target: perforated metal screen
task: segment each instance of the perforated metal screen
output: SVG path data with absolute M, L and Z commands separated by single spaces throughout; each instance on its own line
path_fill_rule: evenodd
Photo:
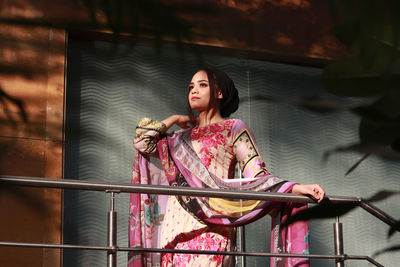
M 235 56 L 222 56 L 212 53 L 203 53 L 202 58 L 188 51 L 178 51 L 173 47 L 165 46 L 156 52 L 151 45 L 129 45 L 98 41 L 78 41 L 71 39 L 68 45 L 68 70 L 67 77 L 65 178 L 73 179 L 120 182 L 129 182 L 132 164 L 135 152 L 131 145 L 137 121 L 143 117 L 162 119 L 172 114 L 185 113 L 187 85 L 193 73 L 203 64 L 224 70 L 231 76 L 240 92 L 241 102 L 239 111 L 231 116 L 245 120 L 252 130 L 269 171 L 282 178 L 303 183 L 321 183 L 329 194 L 367 197 L 382 188 L 400 190 L 400 166 L 372 157 L 364 162 L 348 177 L 343 176 L 349 167 L 361 157 L 355 154 L 332 155 L 326 163 L 322 163 L 323 153 L 335 147 L 357 141 L 358 118 L 346 112 L 339 112 L 332 114 L 315 114 L 288 104 L 278 104 L 260 100 L 259 95 L 270 95 L 288 98 L 318 95 L 346 104 L 360 104 L 361 100 L 353 99 L 342 101 L 326 93 L 319 82 L 322 69 L 246 59 Z M 109 206 L 109 198 L 104 193 L 66 190 L 64 197 L 64 242 L 68 244 L 106 245 L 106 216 Z M 365 212 L 357 210 L 343 217 L 345 250 L 347 254 L 371 255 L 379 249 L 399 242 L 398 235 L 387 241 L 386 236 L 388 227 Z M 311 253 L 333 254 L 333 220 L 311 221 Z M 269 218 L 266 217 L 246 227 L 246 247 L 248 251 L 269 251 Z M 106 266 L 105 252 L 65 250 L 64 255 L 64 266 Z M 128 194 L 119 194 L 116 199 L 116 208 L 118 212 L 118 243 L 122 246 L 128 246 Z M 394 197 L 376 204 L 396 218 L 400 217 L 399 203 L 400 197 Z M 400 256 L 395 254 L 385 254 L 376 259 L 388 267 L 400 261 Z M 268 266 L 270 260 L 256 257 L 247 259 L 247 266 Z M 313 266 L 333 266 L 333 261 L 313 260 Z M 117 266 L 126 266 L 126 254 L 120 253 Z M 366 262 L 352 261 L 350 266 L 366 266 Z

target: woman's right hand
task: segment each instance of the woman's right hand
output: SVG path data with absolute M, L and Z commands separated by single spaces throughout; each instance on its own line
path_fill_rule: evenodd
M 185 129 L 190 127 L 189 123 L 194 124 L 192 123 L 196 123 L 191 120 L 190 116 L 186 115 L 176 115 L 176 120 L 175 124 L 176 124 L 180 127 Z
M 291 191 L 291 193 L 297 194 L 300 195 L 308 195 L 312 197 L 314 199 L 318 201 L 319 204 L 324 198 L 325 194 L 325 193 L 324 189 L 318 184 L 298 184 L 294 185 Z
M 196 122 L 196 120 L 191 119 L 191 117 L 187 115 L 173 115 L 167 118 L 162 121 L 167 127 L 168 129 L 174 125 L 175 124 L 182 128 L 188 128 L 190 127 L 189 123 L 191 124 L 195 124 Z

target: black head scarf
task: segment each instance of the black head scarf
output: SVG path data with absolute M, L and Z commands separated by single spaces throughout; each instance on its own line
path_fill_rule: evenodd
M 223 97 L 222 99 L 218 99 L 219 103 L 220 112 L 222 117 L 227 117 L 238 109 L 239 101 L 238 91 L 235 86 L 233 80 L 224 72 L 220 70 L 212 69 L 205 69 L 209 80 L 210 86 L 214 88 L 211 91 L 216 94 L 221 91 Z

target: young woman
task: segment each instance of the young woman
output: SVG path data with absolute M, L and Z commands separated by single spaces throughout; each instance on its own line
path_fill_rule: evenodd
M 222 71 L 205 69 L 195 73 L 189 85 L 188 96 L 188 115 L 173 115 L 160 122 L 149 119 L 142 119 L 137 126 L 134 146 L 139 152 L 135 160 L 132 175 L 132 182 L 137 183 L 222 189 L 292 193 L 310 196 L 319 202 L 323 199 L 325 192 L 318 184 L 305 185 L 284 181 L 269 174 L 262 159 L 250 130 L 243 121 L 236 119 L 224 119 L 237 110 L 239 101 L 238 92 L 232 80 Z M 307 253 L 308 249 L 307 239 L 308 229 L 306 222 L 299 222 L 280 230 L 280 220 L 306 205 L 292 203 L 284 204 L 275 202 L 257 201 L 245 201 L 203 197 L 184 197 L 132 194 L 130 206 L 130 247 L 137 247 L 225 251 L 233 250 L 235 243 L 235 227 L 251 222 L 267 214 L 273 216 L 272 243 L 272 252 Z M 129 253 L 129 266 L 221 266 L 231 266 L 234 258 L 221 255 L 181 254 L 151 254 Z M 272 258 L 270 266 L 308 266 L 308 259 L 282 258 Z M 184 129 L 177 132 L 170 136 L 166 135 L 167 130 L 175 124 Z M 235 166 L 237 162 L 245 179 L 234 179 Z M 197 111 L 198 117 L 193 116 L 193 110 Z

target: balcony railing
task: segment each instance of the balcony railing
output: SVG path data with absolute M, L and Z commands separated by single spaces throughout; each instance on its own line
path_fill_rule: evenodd
M 0 246 L 28 247 L 43 248 L 68 249 L 79 249 L 107 251 L 107 267 L 117 267 L 117 255 L 119 251 L 124 252 L 134 251 L 138 252 L 167 253 L 205 254 L 222 255 L 245 256 L 278 257 L 297 257 L 304 258 L 305 254 L 273 253 L 250 252 L 236 251 L 209 251 L 187 250 L 179 250 L 148 248 L 138 248 L 120 247 L 117 243 L 117 213 L 115 210 L 115 193 L 135 193 L 150 194 L 215 197 L 285 202 L 289 202 L 316 203 L 313 200 L 305 196 L 301 196 L 293 194 L 279 193 L 223 190 L 190 188 L 186 187 L 176 187 L 118 183 L 109 183 L 90 181 L 25 177 L 5 176 L 0 176 L 0 183 L 12 185 L 38 187 L 66 189 L 72 189 L 96 191 L 102 191 L 110 194 L 110 209 L 108 213 L 108 239 L 107 246 L 91 246 L 60 244 L 36 243 L 10 242 L 0 241 Z M 334 259 L 337 267 L 344 266 L 344 260 L 365 260 L 377 266 L 384 266 L 368 256 L 356 255 L 348 255 L 344 253 L 342 225 L 337 217 L 334 223 L 334 237 L 335 255 L 307 254 L 307 258 Z M 395 226 L 396 220 L 384 212 L 367 201 L 359 197 L 325 196 L 333 203 L 354 203 L 390 226 Z

